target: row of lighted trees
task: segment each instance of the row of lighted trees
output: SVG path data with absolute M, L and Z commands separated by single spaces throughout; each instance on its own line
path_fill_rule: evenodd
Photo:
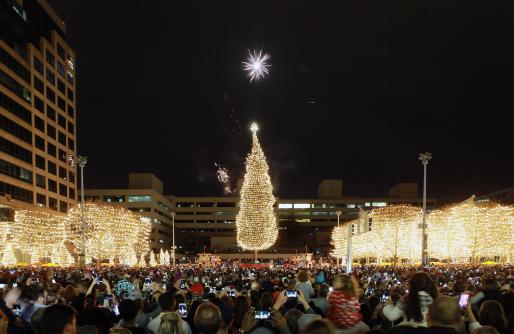
M 38 210 L 16 210 L 14 222 L 2 222 L 0 226 L 0 264 L 16 264 L 21 257 L 30 258 L 32 263 L 43 261 L 65 265 L 74 263 L 81 248 L 82 232 L 81 207 L 79 206 L 70 209 L 65 217 Z M 85 203 L 84 210 L 85 242 L 86 254 L 89 260 L 103 261 L 108 260 L 112 263 L 117 263 L 134 265 L 149 253 L 149 242 L 148 237 L 151 229 L 150 222 L 122 207 L 98 203 Z
M 447 207 L 431 212 L 427 218 L 428 251 L 430 257 L 450 262 L 466 262 L 475 261 L 480 258 L 493 258 L 498 257 L 504 261 L 514 253 L 514 206 L 504 205 L 492 202 L 475 202 L 474 197 L 457 205 Z M 368 215 L 371 221 L 369 232 L 355 234 L 352 238 L 352 258 L 371 258 L 396 263 L 402 260 L 406 260 L 411 262 L 420 261 L 421 255 L 421 239 L 422 209 L 407 205 L 393 205 L 375 209 Z M 332 255 L 339 258 L 345 257 L 347 250 L 347 224 L 332 231 L 332 244 L 334 248 Z M 357 226 L 360 220 L 348 222 Z

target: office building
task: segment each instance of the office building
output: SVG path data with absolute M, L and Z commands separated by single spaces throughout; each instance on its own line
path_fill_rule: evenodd
M 122 189 L 85 189 L 85 199 L 88 201 L 99 201 L 116 204 L 124 207 L 150 220 L 152 224 L 150 238 L 150 246 L 157 253 L 160 248 L 171 249 L 172 243 L 172 204 L 163 194 L 163 185 L 162 181 L 152 174 L 146 173 L 131 173 L 129 176 L 129 183 L 128 188 Z
M 402 195 L 408 194 L 412 197 L 401 196 L 382 198 L 364 198 L 343 196 L 342 189 L 342 180 L 323 180 L 318 189 L 318 198 L 308 199 L 297 199 L 277 198 L 276 208 L 279 227 L 282 231 L 279 235 L 280 240 L 276 243 L 282 247 L 298 248 L 306 245 L 310 248 L 321 248 L 325 249 L 329 248 L 331 231 L 337 223 L 337 211 L 341 211 L 340 222 L 344 222 L 358 218 L 360 210 L 370 211 L 374 208 L 395 204 L 406 203 L 422 207 L 422 199 L 411 190 L 417 188 L 417 184 L 398 185 L 392 188 L 392 193 L 395 194 L 395 189 L 399 189 Z M 204 246 L 220 250 L 233 249 L 237 248 L 235 219 L 238 209 L 239 197 L 190 197 L 168 196 L 172 204 L 172 208 L 176 213 L 176 231 L 180 245 L 186 249 L 201 250 Z M 429 210 L 435 207 L 436 203 L 434 199 L 429 198 L 426 205 Z
M 6 211 L 21 208 L 40 208 L 51 211 L 65 213 L 69 207 L 77 203 L 77 175 L 75 159 L 77 154 L 76 131 L 76 79 L 75 54 L 66 41 L 66 26 L 45 0 L 0 0 L 0 209 Z M 6 220 L 13 215 L 5 214 Z

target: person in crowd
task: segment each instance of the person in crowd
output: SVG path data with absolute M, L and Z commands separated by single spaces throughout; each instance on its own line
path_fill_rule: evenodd
M 59 304 L 55 304 L 45 308 L 45 309 L 42 315 L 41 321 L 40 323 L 42 334 L 76 334 L 77 330 L 75 314 L 75 310 L 71 307 L 66 305 Z
M 304 334 L 333 334 L 335 333 L 335 329 L 334 325 L 330 322 L 326 320 L 324 320 L 318 319 L 320 320 L 315 320 L 311 322 L 305 327 L 301 333 Z
M 300 290 L 303 294 L 306 301 L 309 303 L 311 295 L 312 296 L 314 296 L 314 291 L 310 280 L 310 276 L 309 272 L 305 270 L 301 270 L 298 274 L 298 282 L 296 285 L 296 289 Z
M 329 306 L 327 297 L 329 292 L 329 287 L 326 283 L 322 283 L 319 288 L 318 293 L 316 298 L 312 298 L 311 300 L 314 304 L 316 306 L 322 311 L 322 316 L 326 317 L 328 312 L 328 308 Z
M 329 305 L 327 318 L 338 328 L 338 332 L 345 333 L 355 333 L 369 330 L 368 326 L 362 322 L 363 318 L 360 309 L 358 288 L 358 284 L 354 277 L 347 275 L 336 275 L 333 281 L 333 291 L 328 298 Z
M 494 300 L 502 304 L 504 303 L 504 297 L 501 291 L 499 282 L 495 279 L 491 278 L 488 278 L 484 280 L 482 287 L 482 291 L 479 292 L 471 297 L 471 303 L 477 310 L 483 302 L 490 300 Z
M 129 299 L 125 299 L 119 303 L 118 309 L 121 319 L 118 325 L 126 328 L 130 330 L 132 334 L 145 334 L 146 332 L 144 329 L 137 326 L 136 319 L 139 309 L 138 304 L 134 301 Z
M 243 296 L 239 296 L 235 299 L 234 308 L 234 316 L 233 327 L 235 330 L 239 330 L 241 328 L 244 315 L 245 315 L 249 308 L 250 307 L 247 298 Z
M 196 311 L 194 318 L 194 324 L 200 334 L 216 334 L 220 328 L 222 323 L 222 319 L 220 310 L 217 306 L 210 302 L 205 302 L 200 305 Z
M 427 327 L 421 326 L 414 327 L 408 324 L 401 323 L 400 325 L 389 330 L 389 334 L 458 334 L 461 330 L 463 326 L 463 320 L 458 302 L 453 298 L 449 296 L 440 296 L 432 301 L 427 312 Z
M 482 326 L 478 328 L 474 330 L 473 330 L 471 334 L 499 334 L 499 332 L 494 327 L 490 326 Z
M 47 290 L 43 288 L 35 287 L 30 294 L 30 300 L 28 304 L 24 308 L 22 312 L 22 319 L 30 324 L 30 318 L 38 309 L 46 307 L 46 305 L 48 294 Z
M 504 304 L 503 304 L 506 315 L 514 312 L 514 282 L 512 282 L 508 284 L 508 288 L 509 288 L 503 297 L 504 299 Z
M 85 325 L 87 326 L 78 327 L 77 330 L 77 334 L 98 334 L 98 331 L 96 327 L 92 325 Z
M 391 301 L 382 308 L 382 314 L 390 321 L 395 321 L 403 317 L 403 321 L 399 325 L 409 325 L 414 327 L 421 326 L 427 326 L 426 316 L 427 316 L 429 306 L 438 295 L 436 286 L 428 274 L 423 272 L 418 272 L 412 276 L 409 282 L 408 294 L 404 298 L 404 299 L 394 305 Z
M 469 327 L 471 331 L 475 330 L 483 326 L 489 326 L 493 327 L 501 334 L 507 334 L 509 325 L 504 312 L 503 306 L 498 302 L 494 300 L 488 300 L 483 302 L 479 310 L 478 315 L 478 322 L 472 310 L 471 303 L 468 303 L 466 309 L 468 318 L 470 323 Z
M 301 317 L 303 316 L 303 312 L 297 309 L 290 309 L 285 315 L 285 316 L 287 323 L 289 329 L 292 334 L 297 334 L 299 331 L 299 326 L 298 322 Z
M 188 323 L 181 318 L 175 311 L 175 300 L 174 295 L 170 292 L 166 292 L 159 295 L 158 302 L 161 308 L 161 313 L 156 317 L 150 321 L 147 327 L 153 334 L 159 334 L 159 328 L 164 325 L 166 329 L 167 328 L 180 328 L 184 334 L 192 334 L 191 329 Z

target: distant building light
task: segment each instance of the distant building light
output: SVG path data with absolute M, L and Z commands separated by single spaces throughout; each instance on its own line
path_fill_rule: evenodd
M 295 203 L 294 206 L 294 208 L 304 209 L 312 207 L 311 206 L 311 204 L 301 203 Z
M 132 196 L 128 196 L 128 202 L 151 202 L 152 200 L 151 196 L 149 195 L 130 195 Z
M 281 209 L 289 209 L 293 208 L 293 204 L 289 203 L 279 203 L 278 208 Z
M 371 202 L 365 202 L 364 206 L 366 207 L 370 207 L 371 206 Z
M 347 208 L 354 208 L 357 206 L 354 204 L 347 204 Z
M 373 201 L 372 206 L 377 207 L 383 207 L 387 206 L 387 203 L 385 202 L 374 202 Z

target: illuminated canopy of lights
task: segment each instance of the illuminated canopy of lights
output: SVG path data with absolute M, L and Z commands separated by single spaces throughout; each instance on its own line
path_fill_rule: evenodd
M 376 236 L 377 243 L 381 245 L 382 257 L 388 258 L 392 259 L 395 264 L 400 258 L 409 259 L 417 259 L 421 253 L 421 232 L 418 225 L 422 223 L 422 209 L 408 205 L 392 205 L 372 210 L 371 216 L 373 225 L 372 233 Z
M 252 51 L 248 50 L 248 56 L 245 62 L 242 62 L 244 71 L 246 71 L 247 75 L 250 79 L 250 82 L 256 80 L 256 81 L 262 78 L 269 73 L 269 67 L 272 66 L 266 62 L 271 58 L 269 54 L 265 53 L 261 50 L 257 52 L 256 50 Z
M 55 215 L 41 210 L 19 210 L 15 212 L 15 219 L 10 232 L 13 238 L 13 242 L 22 250 L 31 254 L 31 262 L 38 262 L 43 258 L 48 258 L 58 253 L 65 240 L 64 216 Z
M 430 214 L 427 227 L 429 256 L 456 261 L 465 261 L 469 259 L 475 260 L 482 257 L 506 256 L 514 252 L 514 206 L 504 205 L 492 202 L 476 202 L 473 197 L 462 203 L 435 211 Z
M 246 163 L 246 172 L 241 190 L 240 209 L 236 217 L 237 233 L 237 239 L 238 245 L 244 249 L 253 250 L 263 250 L 272 246 L 277 239 L 278 233 L 276 218 L 273 206 L 275 202 L 275 198 L 272 193 L 273 189 L 268 172 L 269 168 L 264 153 L 261 148 L 257 135 L 258 126 L 254 123 L 251 127 L 253 135 L 253 141 L 251 153 L 247 156 Z
M 508 256 L 514 254 L 514 205 L 504 205 L 492 202 L 476 202 L 473 197 L 462 203 L 431 212 L 427 219 L 428 251 L 431 258 L 453 262 L 466 262 L 475 261 L 480 258 L 490 258 L 499 257 L 505 261 Z M 394 264 L 404 260 L 414 262 L 420 260 L 421 250 L 421 233 L 422 213 L 421 209 L 407 205 L 393 205 L 385 207 L 374 209 L 369 216 L 372 220 L 372 226 L 369 232 L 352 235 L 352 254 L 354 258 L 375 258 L 379 260 L 391 260 Z M 342 257 L 346 255 L 345 251 L 347 234 L 345 225 L 339 232 L 336 227 L 332 235 L 334 249 L 332 255 L 336 257 Z M 341 240 L 341 246 L 337 248 L 337 240 Z
M 110 205 L 98 203 L 85 203 L 84 210 L 86 254 L 98 260 L 109 260 L 113 262 L 125 263 L 134 262 L 134 254 L 139 253 L 139 255 L 147 253 L 149 245 L 146 242 L 146 252 L 140 240 L 148 231 L 148 223 L 141 220 L 139 216 L 120 206 Z M 82 229 L 81 218 L 81 210 L 80 205 L 69 210 L 67 220 L 66 229 L 69 240 L 73 242 L 78 249 L 81 244 Z

